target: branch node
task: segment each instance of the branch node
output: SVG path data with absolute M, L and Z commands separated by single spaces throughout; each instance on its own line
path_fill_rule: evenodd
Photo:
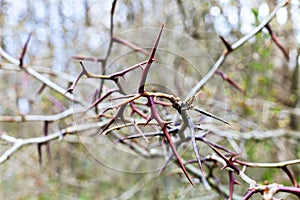
M 219 36 L 221 40 L 225 46 L 227 50 L 226 53 L 227 54 L 231 52 L 233 50 L 231 46 L 225 39 L 223 36 Z

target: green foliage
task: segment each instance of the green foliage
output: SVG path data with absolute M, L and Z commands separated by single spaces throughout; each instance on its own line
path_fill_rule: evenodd
M 261 33 L 256 36 L 257 41 L 255 47 L 255 51 L 252 56 L 251 62 L 245 64 L 245 68 L 244 70 L 245 76 L 243 84 L 246 89 L 248 95 L 253 97 L 254 96 L 258 96 L 265 99 L 271 99 L 273 94 L 269 91 L 272 91 L 272 84 L 271 84 L 273 65 L 270 58 L 272 57 L 272 49 L 270 43 L 269 45 L 270 38 L 265 36 L 266 34 Z
M 258 17 L 258 9 L 256 8 L 252 8 L 251 10 L 257 20 Z
M 240 108 L 242 108 L 242 111 L 244 116 L 251 116 L 255 114 L 255 110 L 250 106 L 248 105 L 243 101 L 242 100 L 239 104 Z
M 275 106 L 270 109 L 275 115 L 277 115 L 282 111 L 282 107 L 280 106 Z

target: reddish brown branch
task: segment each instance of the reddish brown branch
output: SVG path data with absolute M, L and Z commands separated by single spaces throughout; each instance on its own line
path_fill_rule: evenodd
M 46 84 L 42 84 L 38 90 L 37 90 L 36 94 L 39 95 L 43 92 L 46 87 Z
M 105 70 L 107 61 L 110 55 L 112 49 L 113 43 L 112 37 L 113 37 L 114 19 L 114 15 L 116 7 L 117 1 L 118 0 L 114 0 L 112 3 L 111 11 L 110 16 L 110 36 L 109 45 L 106 54 L 105 58 L 104 58 L 101 66 L 103 74 L 104 76 L 105 74 Z M 99 93 L 98 97 L 100 97 L 102 94 L 104 85 L 104 81 L 105 80 L 101 79 L 99 87 Z M 119 87 L 120 91 L 122 91 L 121 87 L 120 89 Z
M 222 71 L 218 69 L 216 72 L 216 73 L 222 77 L 222 79 L 226 81 L 230 84 L 240 92 L 243 94 L 246 94 L 245 90 L 234 80 L 225 73 Z
M 255 193 L 260 192 L 255 190 L 257 189 L 251 188 L 253 189 L 249 189 L 245 195 L 243 196 L 243 200 L 247 200 L 252 197 Z
M 278 186 L 277 191 L 278 192 L 283 192 L 293 194 L 297 196 L 299 199 L 300 197 L 300 188 L 293 187 L 283 186 Z
M 161 119 L 160 115 L 159 115 L 154 102 L 153 96 L 149 96 L 148 98 L 150 109 L 151 107 L 151 118 L 148 120 L 155 119 L 160 126 L 175 156 L 180 167 L 183 171 L 186 177 L 190 183 L 194 186 L 194 184 L 192 180 L 187 172 L 185 167 L 180 157 L 172 140 L 166 126 L 167 124 L 168 123 Z
M 163 24 L 157 37 L 154 45 L 150 54 L 149 58 L 145 67 L 142 74 L 141 80 L 139 85 L 139 89 L 138 92 L 140 93 L 144 93 L 145 91 L 144 86 L 145 88 L 145 84 L 148 74 L 150 68 L 152 63 L 157 49 L 158 43 L 160 39 L 162 33 L 163 27 L 164 29 L 164 24 Z
M 132 116 L 135 112 L 136 113 L 140 116 L 145 119 L 148 119 L 148 116 L 141 111 L 142 110 L 137 109 L 135 105 L 134 106 L 134 102 L 131 102 L 129 103 L 132 110 L 131 114 Z
M 50 143 L 48 142 L 44 142 L 46 143 L 39 143 L 37 144 L 38 152 L 38 158 L 40 166 L 42 163 L 42 146 L 45 145 L 46 145 L 46 149 L 48 160 L 52 159 L 51 158 Z M 50 122 L 46 121 L 44 123 L 44 129 L 43 127 L 44 131 L 43 129 L 44 133 L 44 136 L 47 137 L 48 135 L 48 131 L 49 123 Z
M 46 94 L 47 99 L 56 107 L 61 111 L 59 112 L 62 112 L 66 110 L 66 107 L 56 99 L 56 98 L 49 94 Z
M 32 34 L 31 32 L 28 36 L 28 37 L 26 41 L 22 50 L 22 51 L 19 61 L 19 65 L 22 69 L 24 67 L 23 63 L 24 65 L 24 59 L 27 49 L 29 42 Z
M 158 100 L 154 100 L 155 102 L 155 104 L 157 104 L 167 107 L 172 106 L 172 103 Z
M 114 15 L 117 2 L 117 0 L 114 0 L 112 4 L 111 13 L 110 17 L 111 15 L 110 22 L 110 35 L 112 39 L 113 36 L 113 23 L 114 25 L 113 20 Z
M 108 79 L 114 79 L 118 77 L 122 77 L 127 73 L 135 69 L 141 67 L 139 68 L 143 68 L 142 66 L 146 64 L 147 62 L 148 61 L 144 61 L 142 62 L 141 62 L 130 67 L 128 67 L 128 68 L 112 74 L 110 75 L 109 75 Z M 154 62 L 154 59 L 153 60 Z
M 124 117 L 124 111 L 127 105 L 128 104 L 125 104 L 123 105 L 119 108 L 117 112 L 109 122 L 107 122 L 107 123 L 100 133 L 102 134 L 105 131 L 117 120 L 119 119 L 119 118 L 125 122 Z
M 231 157 L 229 159 L 222 153 L 216 148 L 212 145 L 210 143 L 206 143 L 212 150 L 226 162 L 226 166 L 224 166 L 224 168 L 228 167 L 230 168 L 238 174 L 240 174 L 240 170 L 238 168 L 234 163 L 233 161 L 234 159 L 235 158 Z
M 76 79 L 72 84 L 66 91 L 66 93 L 70 92 L 71 94 L 72 92 L 78 83 L 80 79 L 83 75 L 86 75 L 86 77 L 91 78 L 105 79 L 112 80 L 116 82 L 118 81 L 118 78 L 123 76 L 127 73 L 135 69 L 141 67 L 141 69 L 143 65 L 147 63 L 147 61 L 144 61 L 127 68 L 118 72 L 114 73 L 110 75 L 99 75 L 88 72 L 81 61 L 79 62 L 82 68 L 82 70 L 81 72 Z
M 46 151 L 48 159 L 49 161 L 51 158 L 51 156 L 50 143 L 48 142 L 45 143 L 46 147 Z M 49 132 L 49 123 L 50 122 L 46 121 L 44 123 L 44 136 L 48 136 Z
M 72 84 L 66 91 L 65 93 L 69 93 L 68 92 L 72 93 L 75 87 L 79 81 L 81 77 L 87 73 L 86 69 L 85 68 L 81 61 L 80 62 L 82 69 L 82 70 L 76 79 Z
M 228 171 L 229 177 L 229 200 L 232 200 L 233 199 L 234 185 L 236 184 L 240 184 L 234 177 L 234 175 L 232 171 Z
M 231 52 L 233 50 L 231 46 L 225 39 L 223 36 L 219 36 L 221 40 L 225 46 L 227 50 L 227 54 Z
M 117 42 L 126 46 L 127 46 L 132 49 L 143 54 L 148 55 L 149 55 L 149 52 L 146 50 L 126 40 L 121 38 L 115 37 L 112 38 L 114 42 Z
M 88 72 L 85 68 L 81 62 L 80 63 L 86 76 L 89 78 L 95 78 L 104 79 L 115 80 L 115 81 L 119 78 L 117 77 L 122 77 L 127 73 L 131 71 L 140 67 L 140 68 L 148 62 L 146 61 L 142 61 L 144 62 L 141 62 L 125 69 L 118 72 L 114 73 L 110 75 L 99 75 Z
M 203 136 L 195 136 L 195 139 L 198 140 L 203 141 L 201 142 L 207 143 L 215 147 L 216 148 L 217 148 L 225 152 L 231 156 L 235 156 L 237 154 L 233 152 L 227 148 L 223 146 L 208 140 Z
M 265 26 L 269 33 L 273 41 L 281 51 L 283 54 L 286 60 L 289 61 L 289 55 L 285 49 L 280 42 L 274 31 L 272 30 L 269 23 L 267 24 L 265 25 L 267 26 Z
M 38 159 L 39 164 L 42 165 L 42 148 L 41 150 L 42 144 L 38 143 L 37 145 Z
M 289 170 L 287 166 L 283 166 L 282 169 L 288 176 L 291 181 L 295 187 L 298 187 L 298 184 L 296 179 L 293 173 Z
M 95 107 L 110 95 L 115 92 L 116 92 L 120 91 L 118 90 L 114 89 L 116 90 L 110 90 L 105 94 L 93 102 L 91 106 L 87 108 L 84 112 L 85 113 L 89 110 L 93 108 L 94 107 Z

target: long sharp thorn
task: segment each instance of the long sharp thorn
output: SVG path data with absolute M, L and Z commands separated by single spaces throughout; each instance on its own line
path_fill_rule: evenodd
M 230 125 L 229 122 L 226 121 L 221 118 L 214 115 L 208 112 L 198 108 L 193 109 L 198 112 L 211 118 L 215 119 L 224 123 Z

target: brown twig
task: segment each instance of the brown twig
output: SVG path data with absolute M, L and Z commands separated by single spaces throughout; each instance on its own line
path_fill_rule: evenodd
M 102 131 L 98 133 L 103 134 L 104 134 L 104 133 L 114 122 L 120 118 L 123 122 L 125 122 L 124 115 L 124 111 L 127 105 L 128 104 L 124 104 L 121 106 L 120 107 L 117 112 L 110 120 L 105 126 L 102 130 Z
M 216 148 L 212 145 L 210 143 L 206 143 L 214 152 L 224 160 L 226 164 L 223 168 L 227 168 L 228 167 L 230 168 L 239 175 L 241 171 L 240 172 L 240 168 L 239 170 L 238 167 L 233 163 L 235 163 L 234 159 L 235 161 L 234 157 L 226 158 L 227 157 Z
M 232 171 L 228 171 L 229 179 L 229 200 L 232 200 L 233 199 L 234 187 L 235 184 L 240 184 L 234 177 L 234 175 Z
M 24 67 L 23 63 L 24 65 L 24 59 L 27 49 L 29 42 L 32 34 L 31 32 L 28 36 L 28 37 L 26 41 L 22 50 L 22 51 L 19 61 L 19 65 L 22 69 Z
M 227 53 L 229 53 L 233 50 L 231 46 L 225 39 L 223 36 L 219 36 L 221 40 L 225 46 L 227 50 Z
M 95 107 L 110 95 L 115 92 L 116 92 L 120 91 L 116 89 L 114 90 L 110 90 L 105 94 L 101 97 L 93 102 L 91 106 L 90 106 L 85 110 L 83 114 L 86 113 L 86 112 L 94 107 Z
M 143 133 L 145 137 L 151 137 L 160 136 L 164 136 L 164 133 L 162 131 L 159 131 L 155 132 Z M 132 134 L 134 135 L 130 135 L 123 138 L 120 138 L 118 141 L 126 140 L 135 139 L 143 137 L 141 134 Z M 168 129 L 169 134 L 174 134 L 178 133 L 179 128 L 171 128 L 173 129 Z M 157 123 L 147 122 L 149 123 L 139 122 L 141 123 L 137 123 L 137 125 L 143 125 L 141 126 L 150 125 L 157 125 Z M 131 126 L 131 124 L 129 123 L 128 123 L 115 127 L 113 128 L 116 129 L 117 129 L 129 126 Z M 107 130 L 107 132 L 109 131 L 111 130 Z
M 45 145 L 46 145 L 46 149 L 48 160 L 52 159 L 51 158 L 50 143 L 48 142 L 44 142 L 46 143 L 38 143 L 37 145 L 38 151 L 39 163 L 41 166 L 42 162 L 42 146 Z M 44 135 L 45 137 L 49 135 L 48 134 L 49 123 L 50 122 L 46 121 L 44 123 Z
M 296 179 L 293 173 L 289 170 L 287 166 L 283 166 L 282 169 L 288 176 L 291 181 L 296 188 L 298 188 L 298 184 Z
M 118 0 L 114 0 L 112 3 L 111 11 L 110 16 L 110 36 L 109 45 L 106 54 L 105 58 L 104 58 L 101 66 L 103 75 L 105 75 L 105 70 L 107 62 L 108 59 L 112 49 L 113 43 L 113 37 L 114 19 L 114 15 L 116 7 L 117 1 Z M 102 94 L 104 85 L 104 79 L 101 79 L 99 89 L 98 99 Z M 121 92 L 122 90 L 122 88 L 118 88 L 120 89 Z M 118 83 L 117 85 L 119 86 Z
M 146 50 L 126 40 L 118 37 L 113 37 L 113 41 L 124 45 L 129 47 L 130 48 L 136 51 L 146 55 L 149 55 L 149 52 Z
M 222 79 L 226 81 L 230 84 L 240 92 L 245 95 L 246 93 L 244 89 L 239 85 L 241 84 L 239 84 L 225 73 L 219 69 L 215 72 L 222 77 Z
M 105 59 L 95 57 L 87 56 L 79 55 L 76 55 L 72 56 L 72 58 L 78 60 L 82 60 L 96 62 L 103 62 L 104 60 Z
M 130 103 L 131 110 L 131 114 L 132 116 L 135 112 L 136 113 L 140 116 L 145 119 L 148 119 L 148 116 L 141 111 L 142 110 L 137 109 L 135 105 L 134 106 L 134 102 L 130 102 L 129 105 Z
M 122 77 L 127 73 L 135 69 L 141 67 L 141 69 L 143 65 L 147 63 L 147 61 L 144 61 L 127 68 L 118 72 L 114 73 L 110 75 L 105 75 L 101 74 L 101 75 L 94 74 L 90 72 L 88 72 L 81 61 L 80 60 L 80 64 L 82 68 L 82 70 L 76 79 L 68 89 L 67 89 L 65 93 L 69 93 L 68 92 L 72 93 L 72 92 L 78 83 L 81 77 L 85 75 L 86 75 L 87 78 L 91 78 L 112 80 L 116 82 L 117 82 L 119 77 Z
M 281 51 L 283 54 L 286 60 L 289 62 L 289 55 L 285 49 L 280 42 L 274 31 L 272 30 L 270 24 L 268 24 L 270 23 L 266 24 L 266 26 L 265 26 L 269 33 L 272 39 L 272 40 Z
M 84 67 L 84 65 L 80 62 L 81 65 L 83 69 L 84 73 L 87 77 L 88 78 L 106 79 L 111 80 L 115 80 L 119 77 L 123 77 L 125 74 L 135 69 L 140 68 L 148 62 L 146 61 L 142 61 L 144 62 L 141 62 L 125 69 L 118 72 L 114 73 L 110 75 L 99 75 L 88 72 Z

